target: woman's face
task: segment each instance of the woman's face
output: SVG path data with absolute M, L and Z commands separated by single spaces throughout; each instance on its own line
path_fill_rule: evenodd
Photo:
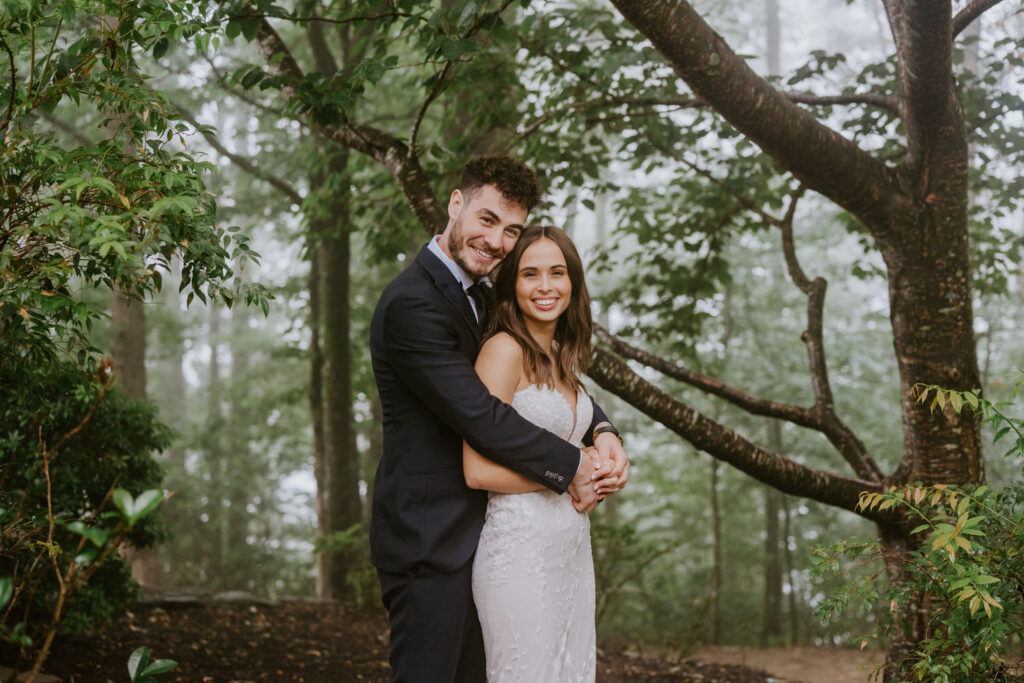
M 516 282 L 516 301 L 527 323 L 554 323 L 568 307 L 572 293 L 572 285 L 563 253 L 555 242 L 547 238 L 541 238 L 529 246 L 523 253 L 519 263 Z

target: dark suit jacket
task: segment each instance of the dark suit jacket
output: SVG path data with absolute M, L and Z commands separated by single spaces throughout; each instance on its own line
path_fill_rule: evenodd
M 486 492 L 467 488 L 462 469 L 462 439 L 486 456 L 560 493 L 566 490 L 579 466 L 579 449 L 521 417 L 515 410 L 490 394 L 473 369 L 482 337 L 462 286 L 442 262 L 425 246 L 410 265 L 384 289 L 371 322 L 370 343 L 373 369 L 383 410 L 383 451 L 374 482 L 370 536 L 372 564 L 391 573 L 414 575 L 426 572 L 450 572 L 464 565 L 474 554 L 484 519 Z M 595 405 L 594 426 L 606 418 Z

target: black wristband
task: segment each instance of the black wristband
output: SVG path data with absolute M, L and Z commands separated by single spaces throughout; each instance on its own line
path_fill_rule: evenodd
M 623 441 L 620 433 L 612 424 L 607 424 L 597 427 L 593 432 L 592 438 L 596 443 L 597 435 L 604 433 L 613 433 L 619 441 L 620 445 L 623 445 Z

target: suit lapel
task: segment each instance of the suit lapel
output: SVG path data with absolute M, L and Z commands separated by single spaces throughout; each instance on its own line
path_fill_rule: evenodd
M 427 272 L 434 284 L 456 309 L 473 334 L 475 340 L 479 344 L 481 337 L 481 331 L 474 315 L 467 296 L 461 284 L 441 261 L 424 246 L 416 257 L 416 262 Z

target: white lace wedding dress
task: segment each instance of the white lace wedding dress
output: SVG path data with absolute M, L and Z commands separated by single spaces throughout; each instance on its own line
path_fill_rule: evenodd
M 559 683 L 594 682 L 596 674 L 595 587 L 588 516 L 575 511 L 569 496 L 544 489 L 536 492 L 510 495 L 490 493 L 485 520 L 473 566 L 473 593 L 483 631 L 488 682 Z M 579 444 L 592 420 L 592 403 L 581 388 L 577 394 L 577 416 L 559 391 L 543 385 L 531 385 L 515 394 L 510 404 L 527 419 L 574 444 Z

